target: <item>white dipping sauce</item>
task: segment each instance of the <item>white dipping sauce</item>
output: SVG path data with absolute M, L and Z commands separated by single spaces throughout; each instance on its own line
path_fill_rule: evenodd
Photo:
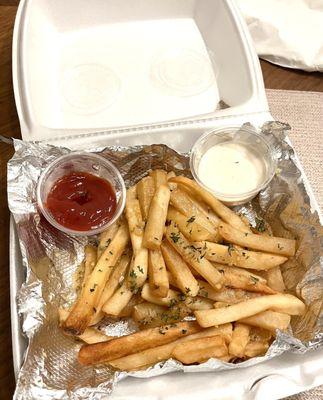
M 229 142 L 216 145 L 208 149 L 201 158 L 198 169 L 198 174 L 201 181 L 208 187 L 216 192 L 226 195 L 237 195 L 252 191 L 258 187 L 266 178 L 266 164 L 264 158 L 259 156 L 249 148 L 242 144 Z

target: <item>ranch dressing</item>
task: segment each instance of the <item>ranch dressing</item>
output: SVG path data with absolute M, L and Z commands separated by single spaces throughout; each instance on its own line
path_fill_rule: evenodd
M 267 170 L 265 160 L 250 148 L 243 144 L 227 142 L 211 146 L 201 157 L 198 169 L 198 174 L 201 181 L 212 190 L 223 195 L 225 200 L 225 195 L 230 196 L 237 196 L 241 195 L 241 201 L 245 198 L 245 194 L 258 188 L 263 183 L 266 178 L 266 174 Z

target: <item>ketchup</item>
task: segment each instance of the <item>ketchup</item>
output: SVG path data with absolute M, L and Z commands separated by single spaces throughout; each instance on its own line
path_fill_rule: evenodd
M 52 187 L 47 197 L 46 206 L 54 219 L 63 226 L 70 229 L 80 231 L 88 231 L 99 227 L 111 220 L 116 210 L 117 203 L 116 199 L 116 195 L 110 183 L 106 180 L 86 172 L 72 172 L 58 179 Z

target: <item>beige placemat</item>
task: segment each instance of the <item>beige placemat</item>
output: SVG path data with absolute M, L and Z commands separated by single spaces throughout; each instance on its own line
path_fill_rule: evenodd
M 315 92 L 292 91 L 278 90 L 266 90 L 268 100 L 271 113 L 276 120 L 289 123 L 292 129 L 289 135 L 291 140 L 304 168 L 307 177 L 313 189 L 316 198 L 322 212 L 323 210 L 323 170 L 322 166 L 323 158 L 323 93 Z
M 271 113 L 276 120 L 289 123 L 292 129 L 289 135 L 291 140 L 304 168 L 307 177 L 312 187 L 313 191 L 322 212 L 323 210 L 323 170 L 322 166 L 323 158 L 323 93 L 315 92 L 289 91 L 279 90 L 266 90 L 268 100 Z M 323 400 L 323 386 L 286 398 L 285 400 Z

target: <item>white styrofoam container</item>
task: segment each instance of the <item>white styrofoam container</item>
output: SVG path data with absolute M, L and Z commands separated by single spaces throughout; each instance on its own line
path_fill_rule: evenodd
M 250 122 L 257 126 L 272 119 L 268 109 L 259 62 L 245 24 L 233 0 L 21 0 L 16 19 L 13 42 L 13 84 L 23 140 L 38 140 L 79 149 L 107 145 L 128 145 L 164 143 L 178 151 L 188 151 L 199 136 L 213 127 Z M 277 399 L 323 383 L 323 372 L 318 361 L 322 356 L 321 352 L 302 356 L 285 355 L 257 366 L 242 370 L 184 375 L 178 373 L 145 380 L 130 378 L 120 382 L 111 398 L 120 399 L 194 399 L 201 395 L 205 399 Z M 24 274 L 17 236 L 12 220 L 10 238 L 10 266 L 12 331 L 14 364 L 16 377 L 22 363 L 27 342 L 21 333 L 21 326 L 17 313 L 16 296 L 24 278 Z M 192 76 L 196 78 L 193 92 L 184 82 Z M 218 100 L 224 101 L 229 107 L 225 109 L 217 109 Z M 167 80 L 160 80 L 160 71 L 165 72 L 165 58 Z M 176 77 L 178 85 L 169 85 Z M 209 82 L 204 79 L 205 74 L 210 77 Z M 318 208 L 313 198 L 313 208 Z

